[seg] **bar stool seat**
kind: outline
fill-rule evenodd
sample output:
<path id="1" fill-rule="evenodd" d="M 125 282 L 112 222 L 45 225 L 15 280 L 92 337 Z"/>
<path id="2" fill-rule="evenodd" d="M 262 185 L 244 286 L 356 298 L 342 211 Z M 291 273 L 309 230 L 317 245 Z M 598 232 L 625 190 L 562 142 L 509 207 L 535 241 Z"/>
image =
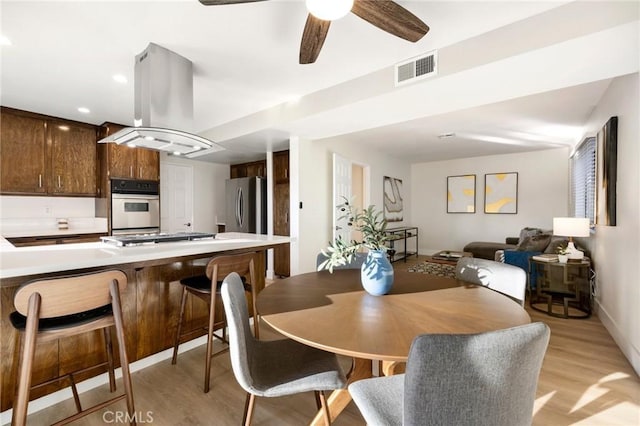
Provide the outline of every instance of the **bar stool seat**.
<path id="1" fill-rule="evenodd" d="M 101 318 L 107 315 L 114 313 L 110 304 L 84 312 L 57 317 L 47 318 L 40 319 L 38 323 L 38 330 L 40 331 L 59 330 L 81 325 L 86 324 Z M 24 331 L 27 323 L 27 317 L 14 310 L 9 316 L 10 321 L 13 327 L 20 331 Z"/>
<path id="2" fill-rule="evenodd" d="M 206 274 L 188 277 L 180 280 L 183 290 L 178 324 L 174 344 L 172 364 L 177 364 L 178 348 L 182 338 L 191 333 L 182 333 L 187 296 L 189 294 L 196 296 L 207 303 L 209 307 L 209 319 L 207 329 L 207 345 L 205 364 L 204 393 L 208 392 L 210 388 L 210 370 L 212 357 L 226 352 L 228 347 L 213 354 L 213 339 L 217 338 L 228 344 L 226 337 L 226 320 L 222 309 L 223 321 L 215 323 L 216 301 L 220 294 L 223 279 L 231 272 L 236 272 L 241 278 L 245 291 L 252 295 L 254 321 L 254 333 L 257 339 L 259 335 L 258 317 L 256 305 L 255 272 L 255 260 L 256 253 L 245 253 L 247 254 L 229 255 L 215 257 L 208 261 L 206 268 Z M 214 330 L 217 325 L 222 325 L 222 336 L 216 335 Z M 215 282 L 215 291 L 212 290 Z"/>
<path id="3" fill-rule="evenodd" d="M 21 332 L 22 349 L 19 365 L 18 387 L 13 405 L 12 425 L 25 426 L 30 390 L 66 379 L 69 380 L 77 412 L 55 424 L 65 424 L 78 419 L 123 399 L 126 401 L 130 424 L 136 425 L 132 387 L 126 350 L 120 298 L 120 292 L 127 287 L 127 277 L 121 270 L 108 271 L 33 281 L 25 284 L 19 288 L 14 297 L 15 312 L 9 315 L 11 324 Z M 65 374 L 31 387 L 31 377 L 37 341 L 44 342 L 63 338 L 88 332 L 95 330 L 102 330 L 105 341 L 106 361 L 93 366 Z M 108 367 L 110 391 L 116 391 L 114 370 L 113 351 L 110 330 L 111 326 L 115 327 L 121 363 L 124 393 L 88 408 L 82 409 L 75 382 L 74 375 L 104 366 Z"/>

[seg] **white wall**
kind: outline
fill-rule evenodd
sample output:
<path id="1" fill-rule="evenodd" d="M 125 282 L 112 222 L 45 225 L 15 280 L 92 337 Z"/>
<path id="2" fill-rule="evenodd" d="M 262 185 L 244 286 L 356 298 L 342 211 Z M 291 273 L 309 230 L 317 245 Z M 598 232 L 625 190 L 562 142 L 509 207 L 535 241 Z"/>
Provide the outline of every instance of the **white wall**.
<path id="1" fill-rule="evenodd" d="M 298 211 L 298 231 L 299 263 L 296 265 L 292 256 L 292 274 L 308 272 L 315 270 L 315 259 L 321 249 L 326 248 L 332 237 L 332 207 L 333 203 L 332 184 L 332 154 L 335 152 L 359 164 L 370 167 L 370 204 L 375 205 L 378 210 L 383 209 L 383 177 L 388 176 L 403 179 L 404 215 L 404 222 L 392 222 L 389 227 L 401 226 L 412 223 L 411 216 L 411 180 L 409 164 L 339 138 L 333 138 L 320 141 L 299 140 L 297 153 L 292 162 L 297 162 L 299 181 L 296 197 L 303 203 L 303 209 Z M 289 154 L 294 156 L 294 150 Z M 292 187 L 292 200 L 294 188 Z"/>
<path id="2" fill-rule="evenodd" d="M 6 196 L 0 196 L 0 219 L 17 218 L 54 218 L 59 217 L 74 218 L 78 217 L 87 218 L 95 217 L 95 199 L 87 197 L 59 197 L 37 196 Z"/>
<path id="3" fill-rule="evenodd" d="M 161 155 L 160 165 L 162 174 L 163 165 L 168 164 L 174 164 L 193 167 L 193 180 L 194 186 L 193 190 L 194 198 L 194 226 L 193 231 L 198 232 L 217 232 L 217 223 L 225 223 L 225 180 L 230 178 L 230 165 L 211 163 L 194 160 L 180 158 L 172 156 Z"/>
<path id="4" fill-rule="evenodd" d="M 597 289 L 596 306 L 598 316 L 632 364 L 636 372 L 640 373 L 640 261 L 640 147 L 639 111 L 640 95 L 639 75 L 636 73 L 615 79 L 605 93 L 589 119 L 586 136 L 594 136 L 611 116 L 618 116 L 618 159 L 617 182 L 617 226 L 596 226 L 595 232 L 589 243 L 595 263 Z"/>
<path id="5" fill-rule="evenodd" d="M 504 242 L 506 237 L 518 236 L 521 229 L 527 226 L 551 229 L 553 216 L 566 216 L 568 209 L 568 149 L 562 148 L 526 153 L 490 156 L 415 164 L 411 168 L 412 193 L 412 224 L 419 227 L 420 253 L 429 254 L 443 249 L 460 250 L 468 243 L 474 241 Z M 518 201 L 517 214 L 484 214 L 484 174 L 500 172 L 518 172 Z M 448 214 L 446 201 L 447 187 L 447 176 L 476 174 L 476 214 Z"/>

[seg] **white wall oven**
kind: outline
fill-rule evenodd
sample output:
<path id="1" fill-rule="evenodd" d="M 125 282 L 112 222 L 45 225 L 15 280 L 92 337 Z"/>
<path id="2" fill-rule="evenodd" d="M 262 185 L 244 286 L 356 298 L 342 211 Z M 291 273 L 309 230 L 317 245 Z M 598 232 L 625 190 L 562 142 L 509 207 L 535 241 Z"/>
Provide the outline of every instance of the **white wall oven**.
<path id="1" fill-rule="evenodd" d="M 112 235 L 150 234 L 159 233 L 160 227 L 159 182 L 123 179 L 111 179 L 111 221 Z"/>

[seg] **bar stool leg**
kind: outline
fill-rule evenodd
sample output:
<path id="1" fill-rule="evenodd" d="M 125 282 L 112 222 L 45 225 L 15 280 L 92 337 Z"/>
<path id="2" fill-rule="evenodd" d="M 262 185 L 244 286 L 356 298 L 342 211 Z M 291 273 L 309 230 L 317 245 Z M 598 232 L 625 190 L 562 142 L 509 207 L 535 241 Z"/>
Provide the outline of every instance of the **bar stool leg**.
<path id="1" fill-rule="evenodd" d="M 127 410 L 130 418 L 130 424 L 134 426 L 136 425 L 136 421 L 132 385 L 130 374 L 128 358 L 125 347 L 125 338 L 122 315 L 120 295 L 118 287 L 117 281 L 113 280 L 110 285 L 110 290 L 112 299 L 112 303 L 114 306 L 113 313 L 117 338 L 119 345 L 119 350 L 122 372 L 122 379 L 126 397 Z"/>
<path id="2" fill-rule="evenodd" d="M 207 334 L 207 346 L 206 353 L 205 370 L 204 393 L 208 393 L 210 389 L 210 371 L 212 360 L 211 360 L 213 349 L 214 328 L 215 322 L 216 283 L 214 282 L 212 285 L 211 297 L 209 309 L 209 320 Z M 224 334 L 224 327 L 223 332 Z"/>
<path id="3" fill-rule="evenodd" d="M 252 283 L 251 291 L 252 299 L 252 309 L 253 313 L 254 329 L 254 335 L 256 339 L 259 339 L 259 318 L 257 310 L 257 297 L 255 289 L 255 285 Z"/>
<path id="4" fill-rule="evenodd" d="M 26 422 L 32 369 L 35 353 L 36 336 L 38 332 L 38 327 L 41 298 L 37 292 L 30 296 L 29 300 L 26 326 L 23 338 L 23 350 L 20 365 L 20 371 L 18 381 L 18 387 L 14 403 L 12 419 L 12 426 L 24 426 Z"/>
<path id="5" fill-rule="evenodd" d="M 116 390 L 115 375 L 114 371 L 113 348 L 111 336 L 109 328 L 103 328 L 103 332 L 105 343 L 106 354 L 107 358 L 110 392 L 114 392 Z"/>
<path id="6" fill-rule="evenodd" d="M 184 315 L 187 297 L 188 292 L 186 286 L 183 285 L 183 291 L 182 295 L 180 312 L 179 317 L 174 345 L 173 354 L 171 363 L 175 365 L 177 362 L 178 347 L 180 342 L 181 335 Z"/>

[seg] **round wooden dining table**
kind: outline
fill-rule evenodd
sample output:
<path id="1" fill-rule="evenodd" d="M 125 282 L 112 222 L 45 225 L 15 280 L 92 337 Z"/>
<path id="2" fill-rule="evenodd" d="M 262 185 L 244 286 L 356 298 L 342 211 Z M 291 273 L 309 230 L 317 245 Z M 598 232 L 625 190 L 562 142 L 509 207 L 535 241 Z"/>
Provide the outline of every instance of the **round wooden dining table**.
<path id="1" fill-rule="evenodd" d="M 361 287 L 359 270 L 320 271 L 293 276 L 273 283 L 260 292 L 257 299 L 258 312 L 263 321 L 285 336 L 310 346 L 353 358 L 352 370 L 349 374 L 349 382 L 372 376 L 372 361 L 405 362 L 412 342 L 419 334 L 470 334 L 508 328 L 529 323 L 531 319 L 524 308 L 508 297 L 485 287 L 470 284 L 450 278 L 396 269 L 392 291 L 383 296 L 371 296 Z M 336 417 L 352 399 L 345 388 L 334 392 L 328 399 L 332 420 Z M 319 414 L 311 424 L 323 424 L 322 418 Z"/>

